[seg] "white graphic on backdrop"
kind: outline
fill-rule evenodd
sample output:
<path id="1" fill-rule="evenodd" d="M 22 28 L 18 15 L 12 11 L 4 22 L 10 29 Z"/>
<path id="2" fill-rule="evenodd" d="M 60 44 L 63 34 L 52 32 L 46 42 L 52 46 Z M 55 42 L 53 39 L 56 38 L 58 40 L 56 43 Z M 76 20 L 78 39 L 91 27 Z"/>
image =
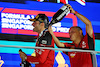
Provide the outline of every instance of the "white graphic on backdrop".
<path id="1" fill-rule="evenodd" d="M 1 16 L 2 28 L 6 28 L 17 29 L 22 29 L 29 30 L 33 30 L 33 26 L 31 24 L 33 23 L 27 19 L 32 18 L 36 17 L 33 15 L 31 15 L 20 14 L 8 13 L 1 13 Z M 61 27 L 61 22 L 59 22 L 57 23 L 52 26 L 54 32 L 61 32 L 68 33 L 69 29 L 70 28 L 65 27 Z"/>

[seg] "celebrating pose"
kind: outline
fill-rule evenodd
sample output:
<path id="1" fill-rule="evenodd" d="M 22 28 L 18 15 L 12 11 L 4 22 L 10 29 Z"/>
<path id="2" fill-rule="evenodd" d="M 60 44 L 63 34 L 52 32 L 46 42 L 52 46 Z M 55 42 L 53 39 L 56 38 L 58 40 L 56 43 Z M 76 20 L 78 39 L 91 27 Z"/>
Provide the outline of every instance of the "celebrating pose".
<path id="1" fill-rule="evenodd" d="M 94 38 L 95 38 L 94 35 L 92 25 L 90 21 L 84 16 L 79 13 L 72 8 L 71 5 L 67 4 L 66 6 L 69 8 L 70 12 L 77 16 L 84 24 L 85 22 L 86 28 L 86 33 L 84 36 L 82 30 L 80 27 L 76 26 L 71 27 L 69 31 L 69 35 L 71 40 L 72 40 L 72 43 L 61 43 L 58 39 L 53 33 L 53 31 L 50 25 L 49 28 L 50 29 L 48 29 L 54 40 L 57 46 L 59 47 L 73 49 L 80 49 L 84 50 L 87 49 L 94 50 L 94 43 L 95 45 Z M 93 67 L 92 58 L 90 53 L 86 52 L 67 52 L 69 53 L 65 52 L 63 53 L 65 53 L 69 56 L 71 65 L 71 67 Z"/>

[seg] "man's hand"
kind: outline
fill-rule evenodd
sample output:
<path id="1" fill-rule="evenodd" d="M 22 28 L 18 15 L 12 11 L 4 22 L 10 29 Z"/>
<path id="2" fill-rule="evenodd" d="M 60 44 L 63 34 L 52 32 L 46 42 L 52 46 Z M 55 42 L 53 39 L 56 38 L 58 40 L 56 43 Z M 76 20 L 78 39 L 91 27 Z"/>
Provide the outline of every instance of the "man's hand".
<path id="1" fill-rule="evenodd" d="M 48 29 L 49 32 L 52 36 L 53 32 L 52 26 L 49 26 Z"/>
<path id="2" fill-rule="evenodd" d="M 75 11 L 70 4 L 66 4 L 66 5 L 69 9 L 71 14 L 72 12 L 74 15 Z"/>

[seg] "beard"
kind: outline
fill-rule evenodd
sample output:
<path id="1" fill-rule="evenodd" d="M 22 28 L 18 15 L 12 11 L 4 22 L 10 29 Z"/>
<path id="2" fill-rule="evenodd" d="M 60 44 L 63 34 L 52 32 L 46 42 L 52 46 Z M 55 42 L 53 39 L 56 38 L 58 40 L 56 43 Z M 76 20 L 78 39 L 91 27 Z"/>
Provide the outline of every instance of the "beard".
<path id="1" fill-rule="evenodd" d="M 35 28 L 33 28 L 33 32 L 37 32 Z"/>
<path id="2" fill-rule="evenodd" d="M 39 32 L 39 29 L 37 28 L 33 28 L 33 32 Z"/>

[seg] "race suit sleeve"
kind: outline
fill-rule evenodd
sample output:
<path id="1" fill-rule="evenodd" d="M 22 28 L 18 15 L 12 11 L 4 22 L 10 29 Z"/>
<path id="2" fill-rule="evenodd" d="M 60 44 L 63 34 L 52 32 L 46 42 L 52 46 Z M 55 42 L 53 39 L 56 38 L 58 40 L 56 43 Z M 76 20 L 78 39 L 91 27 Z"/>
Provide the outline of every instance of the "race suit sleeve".
<path id="1" fill-rule="evenodd" d="M 87 33 L 88 45 L 90 50 L 94 50 L 95 48 L 95 36 L 93 31 L 93 38 L 91 38 Z"/>
<path id="2" fill-rule="evenodd" d="M 32 63 L 35 62 L 44 63 L 45 62 L 48 55 L 50 51 L 51 50 L 45 50 L 45 49 L 41 51 L 37 51 L 41 54 L 37 54 L 37 56 L 36 57 L 32 56 L 27 56 L 27 60 L 26 58 L 27 61 Z"/>

